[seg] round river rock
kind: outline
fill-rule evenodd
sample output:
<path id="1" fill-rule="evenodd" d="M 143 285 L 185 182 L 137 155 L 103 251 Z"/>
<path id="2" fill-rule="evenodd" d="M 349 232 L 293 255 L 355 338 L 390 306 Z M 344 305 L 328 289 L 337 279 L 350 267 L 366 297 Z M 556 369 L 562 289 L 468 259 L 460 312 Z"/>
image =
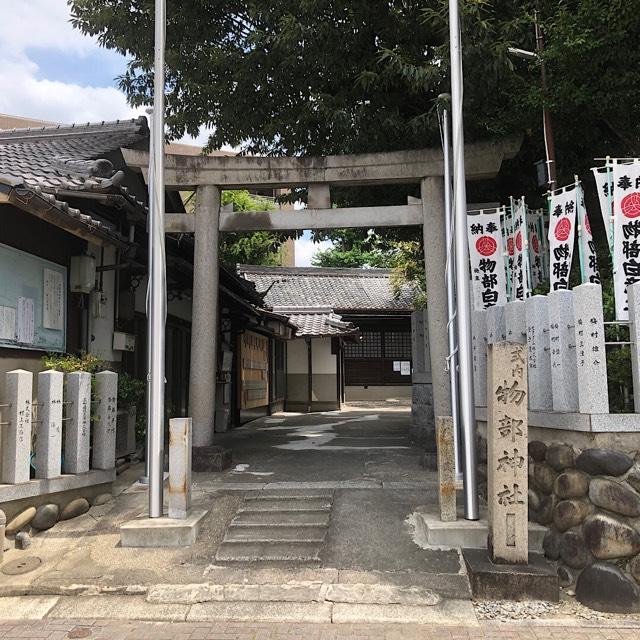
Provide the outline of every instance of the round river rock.
<path id="1" fill-rule="evenodd" d="M 557 471 L 562 471 L 565 469 L 574 467 L 575 463 L 575 454 L 573 449 L 570 445 L 562 444 L 553 444 L 548 447 L 546 454 L 546 461 L 551 467 Z"/>
<path id="2" fill-rule="evenodd" d="M 630 557 L 640 553 L 640 533 L 629 525 L 609 515 L 599 513 L 586 517 L 583 528 L 586 543 L 590 551 L 596 558 L 601 560 Z"/>
<path id="3" fill-rule="evenodd" d="M 534 463 L 533 468 L 533 478 L 536 485 L 543 493 L 548 494 L 552 492 L 556 478 L 558 474 L 552 467 L 544 463 Z"/>
<path id="4" fill-rule="evenodd" d="M 554 529 L 548 529 L 543 539 L 543 550 L 546 557 L 551 560 L 558 560 L 560 556 L 560 546 L 563 535 Z"/>
<path id="5" fill-rule="evenodd" d="M 579 498 L 587 495 L 589 488 L 589 477 L 584 473 L 575 469 L 568 469 L 559 475 L 556 479 L 554 486 L 554 492 L 560 499 Z"/>
<path id="6" fill-rule="evenodd" d="M 565 532 L 562 536 L 560 543 L 560 557 L 565 564 L 574 569 L 583 569 L 593 558 L 587 547 L 584 537 L 581 531 L 576 529 Z"/>
<path id="7" fill-rule="evenodd" d="M 55 525 L 58 520 L 59 512 L 59 507 L 55 504 L 46 504 L 38 507 L 35 516 L 32 521 L 33 528 L 43 531 L 49 529 Z"/>
<path id="8" fill-rule="evenodd" d="M 640 611 L 640 588 L 617 567 L 608 563 L 594 563 L 583 570 L 577 580 L 575 591 L 577 600 L 583 604 L 598 611 L 617 613 L 635 613 Z"/>
<path id="9" fill-rule="evenodd" d="M 558 502 L 553 511 L 553 522 L 556 528 L 560 531 L 565 531 L 580 524 L 592 512 L 593 508 L 586 500 L 569 499 Z"/>
<path id="10" fill-rule="evenodd" d="M 540 441 L 531 441 L 528 445 L 528 455 L 536 462 L 544 462 L 546 455 L 547 450 L 547 446 L 544 442 Z"/>
<path id="11" fill-rule="evenodd" d="M 18 514 L 6 525 L 5 532 L 8 535 L 13 535 L 30 524 L 36 514 L 36 508 L 32 506 L 24 510 Z"/>
<path id="12" fill-rule="evenodd" d="M 60 512 L 60 520 L 68 520 L 79 516 L 87 512 L 90 507 L 89 502 L 84 498 L 78 498 L 68 503 Z"/>
<path id="13" fill-rule="evenodd" d="M 610 449 L 592 448 L 594 449 L 586 449 L 576 458 L 576 467 L 580 470 L 591 475 L 600 475 L 619 476 L 624 474 L 631 468 L 633 461 L 629 456 L 622 452 Z"/>
<path id="14" fill-rule="evenodd" d="M 604 478 L 596 478 L 591 481 L 589 488 L 589 498 L 593 504 L 609 511 L 630 517 L 635 517 L 640 516 L 640 495 L 628 485 Z"/>

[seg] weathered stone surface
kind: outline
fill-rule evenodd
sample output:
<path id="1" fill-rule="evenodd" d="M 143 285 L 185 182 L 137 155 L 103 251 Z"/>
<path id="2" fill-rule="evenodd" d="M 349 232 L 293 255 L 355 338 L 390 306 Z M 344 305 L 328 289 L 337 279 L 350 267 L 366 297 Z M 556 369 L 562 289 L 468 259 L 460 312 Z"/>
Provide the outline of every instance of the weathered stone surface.
<path id="1" fill-rule="evenodd" d="M 92 506 L 100 506 L 106 504 L 112 500 L 113 496 L 109 493 L 103 493 L 95 497 L 92 503 Z"/>
<path id="2" fill-rule="evenodd" d="M 60 520 L 67 520 L 81 515 L 87 512 L 90 506 L 88 501 L 84 498 L 77 498 L 66 505 L 60 512 Z"/>
<path id="3" fill-rule="evenodd" d="M 636 556 L 629 562 L 628 569 L 631 574 L 638 583 L 640 583 L 640 555 Z"/>
<path id="4" fill-rule="evenodd" d="M 528 445 L 528 453 L 531 458 L 536 462 L 544 462 L 545 460 L 547 450 L 547 446 L 544 442 L 540 441 L 531 441 Z"/>
<path id="5" fill-rule="evenodd" d="M 576 458 L 576 467 L 580 470 L 592 475 L 601 475 L 620 476 L 627 472 L 631 467 L 633 463 L 632 459 L 624 453 L 619 451 L 608 449 L 594 448 L 592 449 L 586 449 Z"/>
<path id="6" fill-rule="evenodd" d="M 24 550 L 28 549 L 31 545 L 31 539 L 29 535 L 26 531 L 19 531 L 15 537 L 15 542 L 16 548 L 20 550 Z"/>
<path id="7" fill-rule="evenodd" d="M 47 530 L 54 526 L 58 520 L 59 512 L 59 507 L 55 504 L 46 504 L 38 507 L 34 518 L 31 523 L 32 527 L 39 530 Z"/>
<path id="8" fill-rule="evenodd" d="M 454 521 L 457 519 L 456 500 L 455 465 L 454 431 L 453 420 L 450 416 L 436 416 L 436 433 L 439 491 L 439 497 L 440 519 L 444 522 Z"/>
<path id="9" fill-rule="evenodd" d="M 588 516 L 585 520 L 583 528 L 586 544 L 593 555 L 598 559 L 602 560 L 635 556 L 640 552 L 640 533 L 629 525 L 611 516 L 601 513 Z"/>
<path id="10" fill-rule="evenodd" d="M 575 463 L 575 454 L 573 449 L 570 445 L 560 444 L 553 444 L 548 447 L 546 454 L 546 460 L 547 464 L 557 471 L 562 471 L 566 469 L 574 467 Z"/>
<path id="11" fill-rule="evenodd" d="M 557 573 L 559 580 L 561 586 L 566 588 L 572 585 L 575 581 L 575 574 L 573 570 L 563 565 L 559 565 L 557 569 Z"/>
<path id="12" fill-rule="evenodd" d="M 481 435 L 479 435 L 478 438 L 477 450 L 478 462 L 486 465 L 487 459 L 487 440 Z"/>
<path id="13" fill-rule="evenodd" d="M 553 521 L 553 515 L 555 507 L 558 501 L 555 495 L 548 495 L 542 499 L 540 508 L 537 514 L 536 520 L 539 524 L 548 525 Z"/>
<path id="14" fill-rule="evenodd" d="M 589 498 L 596 505 L 609 511 L 630 517 L 635 517 L 640 516 L 640 495 L 629 486 L 606 478 L 596 478 L 591 481 L 589 489 Z"/>
<path id="15" fill-rule="evenodd" d="M 629 474 L 626 479 L 630 486 L 634 488 L 635 490 L 640 492 L 640 469 L 633 469 Z"/>
<path id="16" fill-rule="evenodd" d="M 585 518 L 592 512 L 593 508 L 586 500 L 569 499 L 558 502 L 553 511 L 553 523 L 559 531 L 565 531 L 582 523 Z"/>
<path id="17" fill-rule="evenodd" d="M 575 469 L 569 469 L 557 476 L 554 486 L 554 492 L 560 499 L 579 498 L 586 496 L 589 490 L 589 477 L 584 473 Z"/>
<path id="18" fill-rule="evenodd" d="M 544 493 L 549 494 L 553 491 L 555 481 L 558 474 L 552 467 L 544 463 L 534 463 L 533 468 L 533 479 L 538 488 Z"/>
<path id="19" fill-rule="evenodd" d="M 563 535 L 554 529 L 549 529 L 546 533 L 543 539 L 543 550 L 546 557 L 551 560 L 558 560 L 560 556 L 560 547 Z"/>
<path id="20" fill-rule="evenodd" d="M 562 534 L 560 545 L 560 557 L 565 564 L 574 569 L 583 569 L 593 558 L 587 547 L 583 534 L 579 529 L 573 529 Z"/>
<path id="21" fill-rule="evenodd" d="M 6 535 L 13 535 L 30 524 L 36 514 L 36 507 L 29 507 L 16 515 L 11 521 L 7 523 L 5 531 Z"/>
<path id="22" fill-rule="evenodd" d="M 537 512 L 539 510 L 541 503 L 541 496 L 533 489 L 528 489 L 528 506 L 533 512 Z"/>
<path id="23" fill-rule="evenodd" d="M 584 569 L 577 580 L 575 592 L 579 602 L 595 610 L 616 613 L 631 613 L 640 611 L 640 588 L 617 567 L 607 563 L 595 563 Z"/>

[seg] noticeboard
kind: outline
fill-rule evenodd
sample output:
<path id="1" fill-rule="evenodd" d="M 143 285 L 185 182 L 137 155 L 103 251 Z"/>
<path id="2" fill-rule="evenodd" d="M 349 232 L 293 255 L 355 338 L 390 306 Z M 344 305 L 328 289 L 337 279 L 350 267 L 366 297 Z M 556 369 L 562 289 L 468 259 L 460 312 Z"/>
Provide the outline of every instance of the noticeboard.
<path id="1" fill-rule="evenodd" d="M 67 272 L 65 267 L 0 243 L 0 347 L 58 352 L 64 352 L 66 348 Z"/>

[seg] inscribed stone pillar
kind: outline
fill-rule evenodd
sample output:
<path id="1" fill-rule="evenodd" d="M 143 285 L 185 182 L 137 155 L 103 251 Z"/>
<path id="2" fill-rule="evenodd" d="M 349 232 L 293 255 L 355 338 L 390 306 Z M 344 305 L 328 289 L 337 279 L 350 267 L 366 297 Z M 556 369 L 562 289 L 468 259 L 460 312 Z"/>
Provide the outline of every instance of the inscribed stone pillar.
<path id="1" fill-rule="evenodd" d="M 215 422 L 214 418 L 216 390 L 218 302 L 218 256 L 219 232 L 220 189 L 212 185 L 202 185 L 197 188 L 196 201 L 196 211 L 193 288 L 191 347 L 189 389 L 189 411 L 193 420 L 193 446 L 198 447 L 209 446 L 213 443 Z"/>
<path id="2" fill-rule="evenodd" d="M 67 420 L 65 429 L 64 448 L 64 462 L 63 467 L 65 473 L 76 474 L 88 472 L 89 468 L 91 397 L 91 374 L 84 372 L 74 372 L 67 375 L 67 397 L 68 401 L 66 414 Z"/>
<path id="3" fill-rule="evenodd" d="M 558 290 L 548 293 L 549 332 L 552 392 L 552 405 L 554 411 L 569 412 L 575 412 L 578 407 L 576 357 L 573 306 L 573 292 L 569 290 Z"/>
<path id="4" fill-rule="evenodd" d="M 477 406 L 485 406 L 487 395 L 487 358 L 486 313 L 484 310 L 474 311 L 472 313 L 472 348 L 473 362 L 474 392 L 475 402 Z"/>
<path id="5" fill-rule="evenodd" d="M 434 422 L 431 372 L 428 345 L 429 345 L 428 335 L 427 312 L 423 310 L 413 311 L 411 316 L 412 330 L 412 416 L 410 432 L 412 440 L 422 444 L 433 438 L 434 428 Z M 427 462 L 429 467 L 435 468 L 435 460 L 432 456 Z"/>
<path id="6" fill-rule="evenodd" d="M 606 357 L 601 285 L 586 283 L 574 288 L 574 324 L 577 366 L 578 410 L 581 413 L 598 414 L 609 413 Z"/>
<path id="7" fill-rule="evenodd" d="M 495 305 L 486 309 L 487 341 L 488 344 L 493 344 L 497 342 L 501 342 L 506 340 L 505 313 L 504 306 Z"/>
<path id="8" fill-rule="evenodd" d="M 439 486 L 439 496 L 440 518 L 443 522 L 453 521 L 457 520 L 456 505 L 455 464 L 454 433 L 452 417 L 436 416 L 437 461 Z"/>
<path id="9" fill-rule="evenodd" d="M 628 286 L 628 299 L 630 331 L 632 370 L 634 405 L 636 413 L 640 413 L 640 281 Z"/>
<path id="10" fill-rule="evenodd" d="M 525 302 L 527 325 L 529 404 L 529 410 L 545 411 L 552 410 L 551 369 L 549 338 L 549 327 L 548 304 L 547 297 L 540 295 L 529 297 Z"/>
<path id="11" fill-rule="evenodd" d="M 2 434 L 2 464 L 1 483 L 16 484 L 30 481 L 30 465 L 33 373 L 23 370 L 16 370 L 6 373 L 6 402 L 10 404 L 5 413 L 8 424 L 1 426 L 0 430 Z"/>
<path id="12" fill-rule="evenodd" d="M 445 277 L 447 250 L 445 236 L 444 187 L 443 177 L 428 177 L 421 180 L 421 194 L 423 213 L 423 232 L 426 278 L 427 298 L 429 347 L 433 387 L 434 414 L 443 416 L 451 415 L 451 394 L 449 376 L 446 366 L 448 353 L 447 312 L 447 302 Z M 435 437 L 433 437 L 433 450 L 435 450 Z"/>
<path id="13" fill-rule="evenodd" d="M 63 401 L 63 392 L 64 374 L 58 371 L 51 370 L 38 373 L 38 415 L 35 464 L 35 477 L 40 479 L 53 478 L 61 475 L 62 436 Z"/>
<path id="14" fill-rule="evenodd" d="M 117 410 L 117 391 L 118 377 L 115 372 L 104 371 L 96 374 L 95 404 L 96 418 L 94 428 L 92 455 L 92 468 L 106 470 L 115 468 L 116 434 Z"/>
<path id="15" fill-rule="evenodd" d="M 526 344 L 527 334 L 526 311 L 524 301 L 516 300 L 505 304 L 504 309 L 506 339 L 507 341 Z"/>
<path id="16" fill-rule="evenodd" d="M 488 405 L 487 409 L 488 475 L 489 536 L 488 543 L 490 557 L 495 563 L 524 564 L 528 563 L 528 453 L 527 374 L 527 346 L 518 343 L 503 342 L 488 346 Z"/>
<path id="17" fill-rule="evenodd" d="M 192 418 L 174 418 L 169 421 L 169 483 L 168 514 L 170 518 L 187 519 L 191 506 L 191 472 L 192 450 Z"/>

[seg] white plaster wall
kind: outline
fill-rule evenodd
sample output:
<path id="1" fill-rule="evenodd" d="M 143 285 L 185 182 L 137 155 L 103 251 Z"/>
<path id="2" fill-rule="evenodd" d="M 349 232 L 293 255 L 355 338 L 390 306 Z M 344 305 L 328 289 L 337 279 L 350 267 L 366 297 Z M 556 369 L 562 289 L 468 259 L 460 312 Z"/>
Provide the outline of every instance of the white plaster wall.
<path id="1" fill-rule="evenodd" d="M 288 342 L 287 345 L 287 374 L 307 374 L 307 357 L 308 359 L 306 342 L 302 337 Z"/>
<path id="2" fill-rule="evenodd" d="M 312 371 L 314 375 L 321 374 L 337 374 L 336 355 L 331 353 L 331 337 L 324 337 L 322 338 L 314 338 L 312 341 Z"/>

